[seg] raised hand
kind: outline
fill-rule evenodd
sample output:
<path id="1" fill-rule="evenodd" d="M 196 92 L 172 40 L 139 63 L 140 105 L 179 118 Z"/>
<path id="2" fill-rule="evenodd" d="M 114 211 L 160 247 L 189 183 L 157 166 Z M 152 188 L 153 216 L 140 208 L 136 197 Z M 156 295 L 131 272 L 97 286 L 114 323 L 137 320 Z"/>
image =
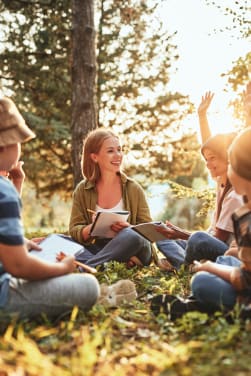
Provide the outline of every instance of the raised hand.
<path id="1" fill-rule="evenodd" d="M 198 107 L 198 115 L 201 116 L 206 114 L 209 107 L 214 96 L 214 92 L 213 94 L 211 91 L 207 91 L 203 96 L 202 95 L 201 102 Z"/>

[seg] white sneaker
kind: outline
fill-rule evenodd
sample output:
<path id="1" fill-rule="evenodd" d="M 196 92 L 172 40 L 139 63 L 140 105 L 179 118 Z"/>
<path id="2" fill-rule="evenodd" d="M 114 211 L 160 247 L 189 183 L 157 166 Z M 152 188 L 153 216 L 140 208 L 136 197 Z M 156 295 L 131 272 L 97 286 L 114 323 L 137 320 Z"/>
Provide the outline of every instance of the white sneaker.
<path id="1" fill-rule="evenodd" d="M 101 284 L 100 288 L 101 290 L 100 296 L 98 300 L 98 304 L 102 304 L 108 306 L 117 306 L 121 304 L 123 302 L 130 302 L 136 299 L 137 297 L 137 293 L 135 285 L 132 281 L 128 280 L 121 280 L 111 285 Z"/>

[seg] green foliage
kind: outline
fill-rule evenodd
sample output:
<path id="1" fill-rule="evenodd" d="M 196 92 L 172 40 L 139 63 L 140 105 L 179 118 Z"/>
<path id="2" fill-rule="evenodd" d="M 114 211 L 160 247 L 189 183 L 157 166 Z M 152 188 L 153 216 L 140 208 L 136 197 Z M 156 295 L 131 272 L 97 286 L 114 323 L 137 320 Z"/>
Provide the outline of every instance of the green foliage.
<path id="1" fill-rule="evenodd" d="M 138 0 L 121 2 L 119 1 L 101 0 L 95 4 L 98 22 L 97 43 L 97 100 L 100 124 L 114 127 L 115 131 L 121 135 L 129 153 L 127 169 L 132 175 L 142 174 L 149 180 L 161 180 L 178 176 L 181 173 L 189 176 L 197 158 L 198 145 L 195 137 L 188 134 L 178 133 L 183 116 L 191 110 L 188 98 L 179 93 L 171 93 L 168 89 L 169 76 L 174 68 L 178 58 L 172 35 L 165 30 L 154 13 L 159 1 L 151 0 L 144 2 Z M 3 38 L 0 73 L 3 92 L 11 95 L 18 104 L 27 122 L 37 134 L 37 139 L 24 146 L 24 158 L 27 177 L 34 183 L 37 193 L 51 198 L 53 191 L 64 195 L 71 194 L 73 186 L 71 154 L 71 71 L 72 67 L 71 54 L 71 4 L 70 0 L 45 1 L 15 1 L 9 2 L 0 0 L 1 11 L 0 22 Z"/>
<path id="2" fill-rule="evenodd" d="M 235 0 L 231 0 L 226 3 L 224 3 L 218 0 L 206 0 L 207 3 L 216 7 L 227 17 L 229 18 L 229 22 L 227 28 L 225 29 L 231 32 L 238 33 L 243 37 L 248 39 L 251 33 L 250 23 L 250 19 L 248 16 L 250 13 L 250 4 L 248 0 L 237 1 Z M 223 31 L 222 28 L 219 30 Z"/>
<path id="3" fill-rule="evenodd" d="M 71 139 L 70 128 L 71 107 L 70 109 L 71 85 L 69 54 L 70 48 L 70 0 L 62 1 L 42 1 L 38 2 L 28 1 L 5 2 L 5 8 L 1 3 L 2 11 L 0 19 L 1 29 L 4 34 L 4 42 L 1 54 L 2 63 L 0 71 L 3 90 L 6 94 L 11 94 L 18 105 L 28 123 L 37 135 L 37 139 L 24 146 L 24 158 L 27 177 L 33 182 L 38 194 L 42 193 L 50 196 L 51 192 L 71 192 L 73 187 L 72 178 L 72 170 L 70 152 L 70 143 Z"/>
<path id="4" fill-rule="evenodd" d="M 236 119 L 239 119 L 239 128 L 245 126 L 245 119 L 246 115 L 243 106 L 243 97 L 242 95 L 245 88 L 250 79 L 251 54 L 250 52 L 243 56 L 239 57 L 233 64 L 232 68 L 227 72 L 223 73 L 222 76 L 226 78 L 227 84 L 226 90 L 236 91 L 237 95 L 230 103 L 233 108 Z M 225 29 L 220 25 L 216 32 L 225 32 L 232 33 L 235 37 L 239 35 L 239 38 L 244 38 L 249 39 L 251 33 L 250 20 L 249 16 L 250 12 L 250 4 L 248 0 L 238 1 L 233 0 L 229 1 L 224 5 L 222 1 L 216 0 L 206 0 L 207 4 L 217 7 L 223 15 L 229 19 L 228 25 Z"/>
<path id="5" fill-rule="evenodd" d="M 211 188 L 205 188 L 206 183 L 204 182 L 203 188 L 197 189 L 193 187 L 188 187 L 169 180 L 168 183 L 168 187 L 161 217 L 162 221 L 168 220 L 180 227 L 191 231 L 198 230 L 205 230 L 208 226 L 209 213 L 210 213 L 214 210 L 215 202 L 215 189 Z"/>
<path id="6" fill-rule="evenodd" d="M 190 275 L 183 269 L 174 275 L 162 272 L 153 265 L 149 267 L 128 269 L 121 263 L 107 263 L 105 270 L 99 272 L 97 276 L 100 282 L 112 283 L 121 278 L 129 278 L 136 283 L 139 299 L 129 304 L 125 303 L 116 308 L 105 307 L 98 304 L 87 314 L 75 307 L 70 314 L 51 320 L 43 316 L 34 321 L 28 320 L 18 321 L 15 317 L 1 320 L 0 371 L 5 375 L 17 374 L 49 376 L 91 375 L 104 376 L 108 374 L 113 376 L 124 375 L 179 375 L 184 376 L 191 375 L 248 375 L 250 371 L 249 357 L 250 351 L 250 322 L 241 323 L 238 317 L 238 312 L 233 312 L 232 325 L 227 321 L 223 314 L 219 313 L 209 317 L 205 314 L 190 312 L 175 322 L 170 322 L 166 315 L 152 316 L 149 305 L 149 299 L 155 294 L 168 292 L 185 296 L 189 294 L 189 285 Z"/>
<path id="7" fill-rule="evenodd" d="M 97 96 L 99 111 L 99 122 L 106 126 L 111 126 L 122 135 L 125 151 L 129 151 L 127 169 L 132 175 L 141 174 L 148 182 L 176 177 L 180 174 L 189 176 L 198 157 L 198 144 L 196 138 L 187 131 L 181 130 L 181 120 L 192 110 L 187 97 L 179 93 L 171 93 L 168 87 L 170 76 L 175 69 L 175 62 L 179 58 L 173 41 L 174 35 L 170 35 L 163 27 L 155 12 L 159 2 L 154 0 L 144 2 L 140 0 L 124 1 L 122 6 L 121 1 L 101 0 L 99 4 L 98 65 L 98 87 Z"/>

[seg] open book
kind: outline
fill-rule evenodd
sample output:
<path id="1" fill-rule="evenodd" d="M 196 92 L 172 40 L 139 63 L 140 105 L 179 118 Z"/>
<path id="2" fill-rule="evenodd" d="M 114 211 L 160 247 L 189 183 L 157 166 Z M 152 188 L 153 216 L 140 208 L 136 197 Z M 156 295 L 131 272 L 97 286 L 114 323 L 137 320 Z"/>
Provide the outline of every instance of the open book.
<path id="1" fill-rule="evenodd" d="M 154 242 L 162 240 L 167 240 L 167 237 L 166 237 L 161 233 L 157 231 L 157 227 L 161 227 L 165 229 L 173 229 L 177 231 L 182 234 L 189 236 L 191 234 L 187 231 L 181 229 L 171 224 L 167 225 L 160 221 L 156 221 L 154 222 L 142 223 L 131 227 L 133 230 L 137 232 L 151 242 Z"/>
<path id="2" fill-rule="evenodd" d="M 115 232 L 111 230 L 111 226 L 116 222 L 126 222 L 130 213 L 127 211 L 119 211 L 115 212 L 105 211 L 97 211 L 97 213 L 95 219 L 93 223 L 90 231 L 90 235 L 94 237 L 107 238 L 113 238 L 116 234 Z"/>
<path id="3" fill-rule="evenodd" d="M 51 234 L 46 237 L 39 245 L 42 249 L 41 251 L 33 250 L 30 251 L 31 254 L 41 259 L 45 260 L 49 262 L 55 262 L 57 254 L 61 252 L 65 253 L 67 255 L 71 255 L 75 256 L 84 251 L 83 245 L 78 243 L 74 241 L 69 237 L 59 234 Z"/>

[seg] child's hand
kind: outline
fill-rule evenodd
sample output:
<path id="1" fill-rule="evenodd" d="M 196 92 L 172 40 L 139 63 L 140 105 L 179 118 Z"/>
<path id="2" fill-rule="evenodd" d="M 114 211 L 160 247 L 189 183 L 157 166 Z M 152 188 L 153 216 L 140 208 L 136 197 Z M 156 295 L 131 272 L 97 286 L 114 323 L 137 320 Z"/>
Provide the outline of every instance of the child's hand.
<path id="1" fill-rule="evenodd" d="M 162 234 L 168 239 L 173 239 L 171 240 L 179 239 L 183 237 L 183 230 L 181 230 L 178 226 L 174 226 L 171 222 L 167 221 L 166 222 L 166 227 L 159 225 L 161 226 L 156 226 L 156 231 L 160 232 Z"/>
<path id="2" fill-rule="evenodd" d="M 203 262 L 200 262 L 196 260 L 194 260 L 192 266 L 192 270 L 193 272 L 204 271 L 208 271 L 208 269 L 212 263 L 211 261 L 207 260 Z"/>
<path id="3" fill-rule="evenodd" d="M 198 107 L 198 111 L 197 109 L 199 115 L 203 115 L 206 114 L 209 107 L 214 96 L 214 93 L 213 93 L 209 91 L 208 92 L 207 91 L 203 97 L 202 95 L 201 102 Z"/>
<path id="4" fill-rule="evenodd" d="M 156 225 L 156 231 L 160 233 L 166 237 L 168 239 L 175 239 L 175 232 L 172 228 L 168 227 L 169 226 L 164 227 L 160 225 Z"/>
<path id="5" fill-rule="evenodd" d="M 37 244 L 39 243 L 33 240 L 35 239 L 30 240 L 25 238 L 26 246 L 28 250 L 28 251 L 33 250 L 41 251 L 42 248 Z"/>
<path id="6" fill-rule="evenodd" d="M 46 238 L 44 237 L 35 237 L 37 238 L 32 238 L 31 241 L 37 244 L 40 244 L 41 242 L 42 241 Z"/>
<path id="7" fill-rule="evenodd" d="M 66 268 L 66 273 L 69 273 L 74 271 L 76 267 L 75 260 L 74 256 L 70 255 L 66 255 L 62 252 L 60 252 L 56 257 L 57 261 L 59 261 L 65 264 Z"/>
<path id="8" fill-rule="evenodd" d="M 9 177 L 13 182 L 17 180 L 22 180 L 22 182 L 25 178 L 25 173 L 22 167 L 24 163 L 23 161 L 18 161 L 18 162 L 9 172 Z"/>

